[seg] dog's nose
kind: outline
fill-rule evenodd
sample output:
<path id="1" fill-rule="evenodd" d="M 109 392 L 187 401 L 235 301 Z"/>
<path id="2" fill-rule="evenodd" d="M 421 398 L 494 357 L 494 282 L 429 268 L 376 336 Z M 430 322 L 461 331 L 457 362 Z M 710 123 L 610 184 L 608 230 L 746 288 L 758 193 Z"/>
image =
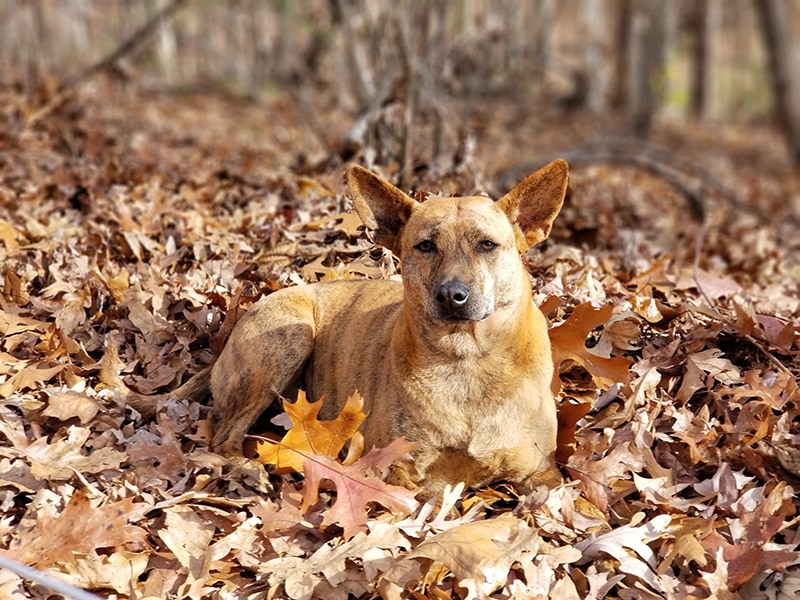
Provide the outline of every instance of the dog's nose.
<path id="1" fill-rule="evenodd" d="M 440 305 L 453 311 L 464 307 L 469 299 L 469 288 L 465 285 L 459 282 L 450 282 L 440 285 L 437 290 L 436 299 Z"/>

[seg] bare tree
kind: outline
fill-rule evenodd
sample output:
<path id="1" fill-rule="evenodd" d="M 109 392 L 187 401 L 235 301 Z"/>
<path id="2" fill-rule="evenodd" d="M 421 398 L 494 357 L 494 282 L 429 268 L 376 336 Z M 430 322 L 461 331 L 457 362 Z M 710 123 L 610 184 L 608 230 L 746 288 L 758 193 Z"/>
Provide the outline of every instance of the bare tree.
<path id="1" fill-rule="evenodd" d="M 624 107 L 628 96 L 630 60 L 630 48 L 633 0 L 618 0 L 615 4 L 616 18 L 612 56 L 613 56 L 613 83 L 610 101 L 610 105 L 617 110 Z"/>
<path id="2" fill-rule="evenodd" d="M 690 35 L 691 51 L 691 56 L 689 80 L 689 108 L 692 115 L 699 117 L 705 113 L 706 107 L 706 79 L 708 71 L 707 19 L 708 7 L 708 0 L 696 0 L 689 8 L 687 20 L 687 29 Z"/>
<path id="3" fill-rule="evenodd" d="M 783 0 L 753 0 L 763 39 L 766 47 L 777 119 L 781 128 L 784 131 L 794 165 L 800 164 L 800 116 L 793 100 L 797 83 L 792 80 L 792 46 L 788 27 L 786 6 Z"/>
<path id="4" fill-rule="evenodd" d="M 587 81 L 586 99 L 588 107 L 595 112 L 602 112 L 607 108 L 609 80 L 608 74 L 609 70 L 608 41 L 605 34 L 606 28 L 605 23 L 609 18 L 605 5 L 595 0 L 583 0 L 581 8 L 581 25 L 583 52 L 582 62 Z"/>

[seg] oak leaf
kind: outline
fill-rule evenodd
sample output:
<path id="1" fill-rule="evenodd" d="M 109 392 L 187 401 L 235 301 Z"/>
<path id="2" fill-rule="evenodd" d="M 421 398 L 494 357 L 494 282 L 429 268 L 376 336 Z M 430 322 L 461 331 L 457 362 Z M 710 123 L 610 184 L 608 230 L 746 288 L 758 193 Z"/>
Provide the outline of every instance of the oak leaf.
<path id="1" fill-rule="evenodd" d="M 614 309 L 610 306 L 595 308 L 588 302 L 576 307 L 566 321 L 549 331 L 555 369 L 551 387 L 555 395 L 560 392 L 562 385 L 559 375 L 559 369 L 563 362 L 570 360 L 577 362 L 589 372 L 598 387 L 607 389 L 615 383 L 629 383 L 631 376 L 628 369 L 631 363 L 629 359 L 622 357 L 605 357 L 595 354 L 586 347 L 585 342 L 591 331 L 609 320 Z"/>
<path id="2" fill-rule="evenodd" d="M 86 442 L 91 434 L 89 429 L 72 426 L 68 430 L 67 438 L 49 442 L 47 438 L 40 438 L 26 446 L 24 450 L 31 464 L 31 474 L 39 480 L 56 481 L 66 481 L 73 477 L 76 472 L 86 474 L 119 469 L 126 458 L 125 454 L 110 447 L 98 448 L 88 453 L 84 450 Z"/>
<path id="3" fill-rule="evenodd" d="M 418 447 L 416 443 L 400 438 L 383 448 L 373 448 L 367 454 L 351 464 L 344 465 L 327 456 L 306 456 L 304 464 L 305 478 L 302 509 L 304 512 L 318 500 L 320 486 L 323 480 L 331 481 L 336 488 L 337 496 L 332 506 L 324 512 L 323 526 L 337 523 L 344 528 L 344 538 L 350 538 L 363 528 L 368 519 L 368 506 L 373 503 L 379 504 L 397 515 L 406 516 L 417 507 L 416 492 L 397 486 L 388 484 L 375 476 L 384 473 L 389 466 L 399 459 L 409 459 L 411 451 Z"/>
<path id="4" fill-rule="evenodd" d="M 260 441 L 256 444 L 257 460 L 266 464 L 274 464 L 278 473 L 293 471 L 303 472 L 305 457 L 311 455 L 336 458 L 344 445 L 353 435 L 366 417 L 362 410 L 364 400 L 357 392 L 349 398 L 338 416 L 332 420 L 319 420 L 318 415 L 323 404 L 322 400 L 312 403 L 308 402 L 304 392 L 300 391 L 295 403 L 285 403 L 284 407 L 293 425 L 280 442 L 276 443 L 265 440 Z"/>
<path id="5" fill-rule="evenodd" d="M 50 361 L 43 361 L 39 363 L 29 365 L 27 361 L 19 361 L 13 369 L 3 369 L 6 373 L 11 375 L 0 387 L 0 397 L 7 397 L 20 390 L 34 388 L 37 384 L 48 381 L 63 370 L 66 365 L 45 366 Z"/>
<path id="6" fill-rule="evenodd" d="M 215 527 L 210 521 L 199 514 L 190 506 L 174 506 L 166 509 L 165 527 L 159 531 L 159 536 L 176 557 L 194 581 L 205 577 L 208 573 L 211 560 L 209 545 L 215 532 Z"/>
<path id="7" fill-rule="evenodd" d="M 575 432 L 577 424 L 592 408 L 592 404 L 587 402 L 577 402 L 567 399 L 559 404 L 558 409 L 558 423 L 556 460 L 561 464 L 565 464 L 569 458 L 575 451 L 576 437 Z"/>
<path id="8" fill-rule="evenodd" d="M 669 514 L 659 514 L 639 526 L 635 524 L 642 521 L 635 515 L 630 524 L 624 525 L 602 534 L 590 537 L 577 543 L 575 547 L 583 553 L 582 562 L 587 562 L 598 557 L 602 553 L 612 556 L 620 563 L 619 570 L 647 582 L 653 589 L 660 590 L 659 576 L 656 572 L 656 554 L 648 544 L 666 535 L 672 518 Z M 645 518 L 641 513 L 638 517 Z"/>
<path id="9" fill-rule="evenodd" d="M 719 558 L 721 554 L 727 566 L 727 586 L 732 591 L 736 591 L 756 575 L 765 569 L 780 570 L 798 562 L 800 555 L 793 544 L 782 545 L 775 542 L 775 535 L 785 528 L 786 518 L 794 515 L 795 509 L 793 501 L 794 491 L 784 482 L 780 482 L 767 494 L 763 487 L 755 490 L 756 494 L 747 500 L 740 499 L 738 508 L 741 515 L 730 527 L 732 540 L 730 542 L 718 531 L 714 530 L 701 541 L 705 549 Z"/>
<path id="10" fill-rule="evenodd" d="M 97 549 L 118 547 L 124 545 L 143 546 L 147 535 L 145 530 L 130 523 L 139 521 L 150 506 L 143 503 L 136 503 L 132 497 L 97 507 L 92 507 L 86 491 L 80 490 L 74 493 L 60 514 L 54 515 L 47 511 L 39 511 L 34 526 L 21 532 L 16 541 L 9 549 L 10 556 L 24 563 L 44 567 L 59 563 L 72 563 L 77 555 L 94 555 Z"/>
<path id="11" fill-rule="evenodd" d="M 407 585 L 420 578 L 421 565 L 419 559 L 428 559 L 443 566 L 455 576 L 461 586 L 467 588 L 469 598 L 487 597 L 505 584 L 510 570 L 514 562 L 524 562 L 539 554 L 549 554 L 550 546 L 540 539 L 538 531 L 521 519 L 509 515 L 496 518 L 464 524 L 443 531 L 422 542 L 387 571 L 381 581 L 380 590 L 383 597 L 390 598 L 404 597 L 403 592 Z M 564 556 L 564 562 L 575 562 L 581 555 L 572 549 L 571 556 Z"/>
<path id="12" fill-rule="evenodd" d="M 95 399 L 85 394 L 72 390 L 66 390 L 52 393 L 49 397 L 47 407 L 43 410 L 43 415 L 56 418 L 62 421 L 66 421 L 72 418 L 77 418 L 81 424 L 85 425 L 91 421 L 96 415 L 100 409 L 99 402 Z"/>

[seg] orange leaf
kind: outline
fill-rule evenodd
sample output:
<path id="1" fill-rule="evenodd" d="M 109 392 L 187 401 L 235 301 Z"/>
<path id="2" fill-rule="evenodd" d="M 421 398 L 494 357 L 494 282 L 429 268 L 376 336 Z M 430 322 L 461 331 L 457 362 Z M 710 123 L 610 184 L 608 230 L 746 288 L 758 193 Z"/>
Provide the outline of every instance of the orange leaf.
<path id="1" fill-rule="evenodd" d="M 589 373 L 598 387 L 606 389 L 615 383 L 628 383 L 631 378 L 628 368 L 631 363 L 629 359 L 622 357 L 602 357 L 590 351 L 585 345 L 585 340 L 593 329 L 607 322 L 613 311 L 612 306 L 604 306 L 596 309 L 588 302 L 578 306 L 564 323 L 549 330 L 555 369 L 552 384 L 554 395 L 561 391 L 561 381 L 559 375 L 560 365 L 567 360 L 573 360 L 583 366 Z"/>
<path id="2" fill-rule="evenodd" d="M 322 406 L 323 400 L 312 403 L 308 402 L 304 392 L 300 391 L 295 403 L 285 403 L 284 407 L 292 422 L 292 426 L 280 442 L 260 441 L 256 444 L 257 460 L 263 463 L 276 465 L 276 472 L 303 471 L 304 457 L 310 455 L 325 456 L 335 458 L 349 439 L 354 435 L 366 416 L 362 410 L 364 400 L 357 392 L 349 398 L 338 416 L 332 420 L 319 420 L 318 415 Z"/>

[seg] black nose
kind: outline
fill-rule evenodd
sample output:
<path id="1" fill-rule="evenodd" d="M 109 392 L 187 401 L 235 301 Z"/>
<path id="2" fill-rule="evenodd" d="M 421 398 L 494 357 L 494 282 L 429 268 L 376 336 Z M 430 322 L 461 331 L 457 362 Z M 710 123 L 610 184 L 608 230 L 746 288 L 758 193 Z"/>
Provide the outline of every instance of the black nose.
<path id="1" fill-rule="evenodd" d="M 469 299 L 469 288 L 460 282 L 450 282 L 442 284 L 438 287 L 436 295 L 436 300 L 441 306 L 453 311 L 464 307 Z"/>

